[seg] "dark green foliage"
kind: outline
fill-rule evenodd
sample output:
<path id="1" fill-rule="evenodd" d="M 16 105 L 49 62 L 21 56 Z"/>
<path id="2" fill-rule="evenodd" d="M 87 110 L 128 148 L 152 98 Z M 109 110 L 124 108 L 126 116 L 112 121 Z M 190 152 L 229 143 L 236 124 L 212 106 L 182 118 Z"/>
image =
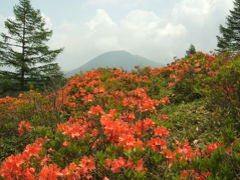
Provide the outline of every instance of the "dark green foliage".
<path id="1" fill-rule="evenodd" d="M 45 28 L 45 21 L 41 15 L 39 10 L 34 10 L 31 5 L 29 0 L 20 0 L 20 4 L 15 6 L 14 9 L 15 19 L 6 19 L 5 26 L 9 33 L 1 33 L 2 40 L 0 40 L 0 66 L 4 67 L 0 71 L 0 75 L 2 80 L 12 81 L 15 85 L 15 89 L 20 90 L 24 90 L 35 87 L 41 87 L 45 85 L 55 79 L 61 79 L 63 75 L 57 63 L 54 63 L 54 60 L 58 54 L 64 49 L 50 50 L 46 43 L 52 35 L 52 31 Z M 7 86 L 5 83 L 7 89 L 12 89 L 13 86 Z"/>
<path id="2" fill-rule="evenodd" d="M 66 114 L 63 112 L 59 112 L 56 102 L 56 95 L 48 93 L 49 97 L 48 99 L 42 97 L 37 95 L 39 94 L 35 92 L 25 92 L 23 96 L 27 99 L 33 103 L 20 103 L 13 108 L 17 111 L 13 113 L 13 112 L 6 110 L 10 107 L 4 104 L 0 104 L 0 110 L 2 111 L 0 114 L 0 162 L 10 155 L 15 154 L 22 152 L 26 145 L 34 142 L 38 138 L 47 136 L 51 137 L 56 130 L 57 124 L 66 121 Z M 33 127 L 30 133 L 27 133 L 22 136 L 19 135 L 18 128 L 18 124 L 22 121 L 27 121 L 31 123 Z M 49 104 L 52 108 L 50 111 Z M 9 104 L 11 107 L 12 103 Z"/>
<path id="3" fill-rule="evenodd" d="M 173 104 L 169 106 L 164 107 L 160 112 L 169 115 L 169 123 L 171 123 L 171 135 L 173 139 L 184 139 L 188 138 L 190 142 L 196 141 L 198 145 L 204 144 L 207 140 L 207 142 L 218 141 L 221 136 L 222 138 L 222 132 L 227 124 L 224 117 L 222 116 L 220 112 L 214 111 L 208 107 L 208 103 L 209 103 L 207 99 L 201 98 L 203 99 L 196 100 L 192 102 L 184 103 Z"/>
<path id="4" fill-rule="evenodd" d="M 188 57 L 192 54 L 196 54 L 196 50 L 194 45 L 192 43 L 189 48 L 186 52 L 186 57 Z"/>
<path id="5" fill-rule="evenodd" d="M 235 152 L 227 154 L 226 152 L 226 148 L 225 147 L 221 147 L 218 149 L 213 151 L 211 157 L 209 157 L 199 160 L 201 159 L 197 159 L 192 162 L 193 168 L 202 169 L 200 170 L 205 171 L 207 170 L 211 172 L 212 172 L 211 178 L 209 179 L 220 179 L 219 176 L 222 179 L 239 179 L 239 175 L 240 165 L 239 167 L 240 160 L 239 155 L 236 153 Z M 238 146 L 239 148 L 239 142 L 232 147 L 234 148 Z M 218 163 L 220 162 L 225 162 L 223 163 Z"/>
<path id="6" fill-rule="evenodd" d="M 238 58 L 228 61 L 227 65 L 223 66 L 218 70 L 218 74 L 215 76 L 206 78 L 202 78 L 200 82 L 201 82 L 202 85 L 203 83 L 205 88 L 202 87 L 202 90 L 198 89 L 200 93 L 205 94 L 203 95 L 208 96 L 212 103 L 219 107 L 221 107 L 227 114 L 232 115 L 234 119 L 238 120 L 240 116 L 240 78 L 239 80 L 240 74 L 240 60 L 239 56 Z"/>
<path id="7" fill-rule="evenodd" d="M 173 89 L 173 93 L 171 99 L 172 101 L 176 103 L 185 102 L 190 102 L 195 100 L 201 98 L 201 95 L 195 91 L 195 87 L 197 86 L 197 79 L 194 75 L 189 73 L 183 81 L 181 81 L 174 86 Z"/>
<path id="8" fill-rule="evenodd" d="M 6 77 L 7 76 L 2 77 L 4 76 L 0 76 L 0 96 L 1 98 L 7 96 L 7 95 L 12 97 L 16 97 L 18 93 L 18 88 L 16 87 L 16 83 L 18 83 L 15 79 L 15 81 L 11 79 Z"/>
<path id="9" fill-rule="evenodd" d="M 234 6 L 233 10 L 230 10 L 230 15 L 227 16 L 226 21 L 227 19 L 226 26 L 225 28 L 223 25 L 220 25 L 220 30 L 221 36 L 217 36 L 218 44 L 217 43 L 218 49 L 218 51 L 222 52 L 225 51 L 231 51 L 236 52 L 240 50 L 240 26 L 239 22 L 240 18 L 240 0 L 235 0 L 234 2 Z"/>

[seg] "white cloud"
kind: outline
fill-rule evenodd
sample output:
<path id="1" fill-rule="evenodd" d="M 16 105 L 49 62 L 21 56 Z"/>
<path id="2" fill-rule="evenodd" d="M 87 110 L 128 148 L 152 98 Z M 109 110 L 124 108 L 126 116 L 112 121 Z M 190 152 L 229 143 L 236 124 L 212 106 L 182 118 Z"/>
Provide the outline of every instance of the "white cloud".
<path id="1" fill-rule="evenodd" d="M 135 7 L 144 1 L 142 0 L 88 0 L 86 4 L 87 5 L 99 5 L 97 6 L 101 5 L 99 6 L 106 5 L 118 5 L 128 7 Z"/>
<path id="2" fill-rule="evenodd" d="M 178 3 L 175 6 L 172 11 L 172 15 L 176 21 L 183 21 L 189 24 L 192 23 L 195 25 L 200 26 L 204 24 L 209 21 L 209 17 L 213 18 L 212 17 L 213 13 L 218 11 L 223 14 L 227 14 L 226 13 L 231 6 L 232 8 L 232 2 L 229 0 L 200 0 L 202 1 L 196 0 L 183 0 Z M 213 17 L 216 18 L 218 17 Z"/>
<path id="3" fill-rule="evenodd" d="M 3 32 L 4 27 L 4 23 L 5 19 L 4 16 L 0 15 L 0 32 Z"/>
<path id="4" fill-rule="evenodd" d="M 0 15 L 0 22 L 1 24 L 4 20 L 5 19 L 4 16 Z"/>
<path id="5" fill-rule="evenodd" d="M 45 20 L 45 27 L 49 29 L 52 29 L 53 27 L 53 25 L 50 18 L 46 15 L 43 13 L 41 13 L 41 17 L 42 15 L 44 22 Z"/>
<path id="6" fill-rule="evenodd" d="M 92 30 L 100 29 L 104 29 L 108 28 L 107 29 L 116 27 L 116 25 L 112 20 L 108 14 L 102 9 L 98 9 L 95 17 L 91 20 L 87 24 L 91 31 Z"/>
<path id="7" fill-rule="evenodd" d="M 164 23 L 164 20 L 162 19 L 153 12 L 151 12 L 140 10 L 134 10 L 130 12 L 122 22 L 124 26 L 130 29 L 137 30 L 139 31 L 139 27 L 143 28 L 141 30 L 153 29 L 158 27 Z"/>
<path id="8" fill-rule="evenodd" d="M 165 59 L 171 55 L 171 56 L 180 51 L 174 46 L 179 45 L 179 39 L 181 39 L 187 34 L 186 28 L 181 24 L 177 24 L 168 22 L 164 19 L 162 19 L 153 12 L 138 10 L 131 11 L 130 13 L 119 22 L 114 22 L 105 10 L 99 9 L 91 20 L 85 24 L 72 24 L 66 23 L 61 26 L 54 32 L 54 36 L 52 41 L 52 46 L 65 46 L 65 51 L 60 58 L 60 64 L 69 70 L 86 63 L 86 61 L 104 52 L 114 50 L 125 50 L 157 60 Z M 66 63 L 66 59 L 70 60 L 72 62 Z M 73 53 L 75 58 L 73 60 Z M 171 48 L 171 50 L 166 50 Z"/>
<path id="9" fill-rule="evenodd" d="M 118 3 L 123 0 L 89 0 L 89 3 L 92 4 L 103 4 L 108 3 L 106 4 L 113 3 Z"/>
<path id="10" fill-rule="evenodd" d="M 188 44 L 193 43 L 197 48 L 199 50 L 207 52 L 210 50 L 216 49 L 217 40 L 215 36 L 219 34 L 219 25 L 225 23 L 226 16 L 228 15 L 228 11 L 232 8 L 232 2 L 228 0 L 200 0 L 202 1 L 196 0 L 183 0 L 178 3 L 174 6 L 172 13 L 172 20 L 179 23 L 183 24 L 187 28 L 188 32 L 188 36 L 185 40 Z"/>
<path id="11" fill-rule="evenodd" d="M 175 8 L 173 9 L 173 13 L 176 13 L 176 15 L 182 15 L 191 16 L 191 18 L 194 18 L 194 16 L 203 16 L 207 15 L 210 11 L 211 4 L 213 3 L 213 0 L 200 0 L 202 1 L 196 0 L 183 0 L 176 4 Z"/>

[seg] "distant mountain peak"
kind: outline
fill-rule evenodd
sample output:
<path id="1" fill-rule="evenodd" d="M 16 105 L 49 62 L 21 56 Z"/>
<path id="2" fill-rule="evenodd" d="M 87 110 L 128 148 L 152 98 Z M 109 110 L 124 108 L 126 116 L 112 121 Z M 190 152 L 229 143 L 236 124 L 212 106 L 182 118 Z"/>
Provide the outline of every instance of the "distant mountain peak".
<path id="1" fill-rule="evenodd" d="M 111 51 L 108 51 L 102 54 L 102 55 L 111 54 L 131 54 L 131 53 L 125 50 L 115 50 Z"/>
<path id="2" fill-rule="evenodd" d="M 109 56 L 136 56 L 134 55 L 129 52 L 125 50 L 115 50 L 113 51 L 109 51 L 97 56 L 98 57 L 96 57 L 93 59 L 104 56 L 106 57 Z"/>
<path id="3" fill-rule="evenodd" d="M 78 68 L 73 70 L 66 73 L 67 76 L 71 76 L 77 73 L 88 71 L 94 69 L 101 67 L 107 67 L 111 68 L 116 67 L 114 68 L 119 68 L 130 71 L 130 70 L 134 69 L 134 66 L 139 65 L 142 67 L 146 66 L 157 67 L 161 67 L 161 64 L 150 60 L 144 57 L 136 55 L 134 55 L 127 51 L 123 50 L 114 50 L 116 51 L 112 51 L 106 52 L 92 59 L 85 64 Z"/>

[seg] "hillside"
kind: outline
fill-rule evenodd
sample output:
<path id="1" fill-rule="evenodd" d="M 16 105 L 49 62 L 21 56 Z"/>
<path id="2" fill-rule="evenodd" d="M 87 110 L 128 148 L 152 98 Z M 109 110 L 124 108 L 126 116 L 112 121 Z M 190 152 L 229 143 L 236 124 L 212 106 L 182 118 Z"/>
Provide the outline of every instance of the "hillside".
<path id="1" fill-rule="evenodd" d="M 7 97 L 0 99 L 0 179 L 83 179 L 116 180 L 132 179 L 141 180 L 157 180 L 161 179 L 178 180 L 182 179 L 201 180 L 232 180 L 239 179 L 240 165 L 240 78 L 240 56 L 212 55 L 198 52 L 197 54 L 182 59 L 166 67 L 158 68 L 145 68 L 130 72 L 112 68 L 105 68 L 89 71 L 69 78 L 67 83 L 60 90 L 41 92 L 31 91 L 20 94 L 17 98 Z"/>
<path id="2" fill-rule="evenodd" d="M 130 71 L 130 70 L 134 69 L 134 66 L 139 65 L 142 67 L 148 66 L 155 67 L 159 67 L 163 66 L 159 63 L 155 62 L 143 57 L 136 55 L 134 55 L 126 51 L 111 51 L 106 53 L 105 53 L 98 56 L 90 60 L 85 64 L 80 67 L 68 72 L 66 72 L 66 74 L 68 77 L 80 72 L 84 72 L 101 67 L 119 68 L 122 69 Z"/>

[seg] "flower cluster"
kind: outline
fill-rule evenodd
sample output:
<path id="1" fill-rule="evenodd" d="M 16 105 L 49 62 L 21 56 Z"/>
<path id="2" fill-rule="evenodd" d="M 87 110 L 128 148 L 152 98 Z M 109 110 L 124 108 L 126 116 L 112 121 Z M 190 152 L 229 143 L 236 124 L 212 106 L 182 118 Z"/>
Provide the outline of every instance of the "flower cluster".
<path id="1" fill-rule="evenodd" d="M 29 132 L 31 128 L 31 126 L 29 122 L 28 123 L 24 121 L 21 121 L 19 124 L 18 131 L 21 136 L 24 134 L 25 130 Z"/>

